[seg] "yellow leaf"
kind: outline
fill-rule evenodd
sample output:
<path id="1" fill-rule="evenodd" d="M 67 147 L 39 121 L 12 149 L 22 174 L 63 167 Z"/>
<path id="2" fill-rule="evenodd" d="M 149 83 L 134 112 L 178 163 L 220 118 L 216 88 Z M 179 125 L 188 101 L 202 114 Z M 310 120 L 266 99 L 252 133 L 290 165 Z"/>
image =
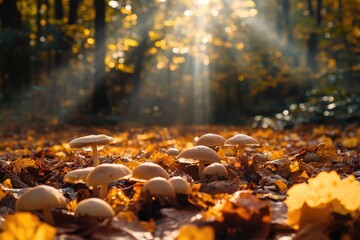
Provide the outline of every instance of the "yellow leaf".
<path id="1" fill-rule="evenodd" d="M 124 219 L 127 222 L 132 222 L 138 219 L 137 218 L 137 217 L 134 212 L 130 211 L 122 211 L 117 214 L 118 218 Z"/>
<path id="2" fill-rule="evenodd" d="M 114 209 L 119 208 L 123 208 L 129 204 L 130 203 L 130 199 L 126 196 L 122 190 L 117 188 L 112 187 L 109 191 L 107 197 L 107 201 Z"/>
<path id="3" fill-rule="evenodd" d="M 15 240 L 26 240 L 30 239 L 43 240 L 50 240 L 55 239 L 56 229 L 50 225 L 46 223 L 42 222 L 34 215 L 28 212 L 19 212 L 14 214 L 6 216 L 4 221 L 3 226 L 4 231 L 0 235 L 0 239 Z"/>
<path id="4" fill-rule="evenodd" d="M 211 227 L 210 226 L 198 227 L 195 225 L 190 224 L 186 225 L 183 225 L 179 230 L 179 234 L 176 238 L 176 240 L 201 240 L 205 239 L 210 240 L 214 240 L 215 238 L 214 229 Z"/>
<path id="5" fill-rule="evenodd" d="M 5 197 L 6 193 L 6 192 L 1 189 L 0 190 L 0 201 Z"/>
<path id="6" fill-rule="evenodd" d="M 11 163 L 13 167 L 13 171 L 17 174 L 19 174 L 22 170 L 22 169 L 26 168 L 31 167 L 37 168 L 35 160 L 34 160 L 30 158 L 20 158 Z"/>
<path id="7" fill-rule="evenodd" d="M 4 186 L 8 188 L 13 188 L 13 186 L 11 180 L 12 179 L 7 178 L 3 183 Z"/>
<path id="8" fill-rule="evenodd" d="M 156 228 L 156 224 L 154 220 L 152 219 L 148 220 L 150 221 L 141 221 L 140 223 L 145 230 L 149 232 L 153 232 Z"/>
<path id="9" fill-rule="evenodd" d="M 355 177 L 351 175 L 344 179 L 339 183 L 337 188 L 334 190 L 333 195 L 334 199 L 336 199 L 340 203 L 334 202 L 332 207 L 336 210 L 338 205 L 341 205 L 345 208 L 340 212 L 341 207 L 338 211 L 335 211 L 345 215 L 349 213 L 350 214 L 354 216 L 352 217 L 356 217 L 359 215 L 360 211 L 360 199 L 359 195 L 360 189 L 360 182 L 356 181 Z"/>
<path id="10" fill-rule="evenodd" d="M 306 224 L 318 223 L 331 220 L 332 213 L 335 213 L 343 215 L 349 215 L 355 218 L 359 217 L 360 211 L 360 199 L 358 195 L 360 191 L 360 182 L 356 181 L 354 176 L 350 176 L 342 180 L 338 174 L 334 171 L 329 173 L 325 172 L 321 172 L 314 178 L 308 179 L 308 184 L 304 183 L 295 185 L 289 189 L 287 199 L 284 201 L 288 208 L 288 224 L 296 229 L 304 228 Z M 318 214 L 314 214 L 315 211 Z"/>
<path id="11" fill-rule="evenodd" d="M 77 201 L 76 200 L 72 200 L 66 204 L 66 209 L 71 212 L 74 212 L 77 205 Z"/>
<path id="12" fill-rule="evenodd" d="M 355 148 L 357 147 L 359 143 L 357 138 L 355 137 L 349 137 L 351 138 L 346 138 L 341 141 L 341 145 L 346 148 L 351 149 L 351 148 Z"/>
<path id="13" fill-rule="evenodd" d="M 299 165 L 298 161 L 295 161 L 291 163 L 290 166 L 290 172 L 295 172 L 299 171 Z"/>
<path id="14" fill-rule="evenodd" d="M 278 150 L 280 151 L 272 151 L 270 154 L 270 160 L 274 160 L 282 158 L 285 156 L 283 152 L 284 151 Z"/>
<path id="15" fill-rule="evenodd" d="M 275 183 L 279 191 L 279 192 L 284 193 L 288 190 L 287 184 L 284 182 L 284 180 L 279 179 L 275 181 Z"/>

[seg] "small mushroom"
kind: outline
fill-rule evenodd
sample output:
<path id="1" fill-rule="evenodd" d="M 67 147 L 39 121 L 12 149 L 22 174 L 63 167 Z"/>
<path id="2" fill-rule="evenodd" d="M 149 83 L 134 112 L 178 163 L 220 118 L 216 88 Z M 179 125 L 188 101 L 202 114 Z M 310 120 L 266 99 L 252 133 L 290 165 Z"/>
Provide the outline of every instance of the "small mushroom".
<path id="1" fill-rule="evenodd" d="M 190 185 L 186 179 L 180 176 L 176 176 L 171 178 L 167 181 L 173 186 L 173 188 L 176 194 L 182 194 L 186 195 L 190 194 L 191 190 Z"/>
<path id="2" fill-rule="evenodd" d="M 165 178 L 159 177 L 155 177 L 146 182 L 144 186 L 142 188 L 141 192 L 144 193 L 147 191 L 153 196 L 157 197 L 160 201 L 164 198 L 168 198 L 170 202 L 174 205 L 177 205 L 177 202 L 175 192 L 173 187 Z"/>
<path id="3" fill-rule="evenodd" d="M 200 145 L 207 146 L 213 149 L 215 149 L 215 147 L 223 146 L 226 139 L 222 136 L 217 134 L 211 133 L 207 133 L 203 135 L 196 141 L 196 145 Z"/>
<path id="4" fill-rule="evenodd" d="M 98 150 L 100 150 L 106 145 L 117 142 L 115 141 L 117 140 L 112 137 L 102 134 L 98 135 L 91 135 L 80 137 L 75 139 L 70 142 L 69 143 L 70 148 L 82 148 L 85 150 L 92 150 L 93 154 L 93 166 L 95 167 L 99 165 L 98 152 Z"/>
<path id="5" fill-rule="evenodd" d="M 50 186 L 44 185 L 39 185 L 32 188 L 27 191 L 17 199 L 15 207 L 16 211 L 29 211 L 42 210 L 44 216 L 47 223 L 54 225 L 54 221 L 53 216 L 51 212 L 51 208 L 64 208 L 66 204 L 66 198 L 55 188 Z"/>
<path id="6" fill-rule="evenodd" d="M 217 178 L 222 177 L 228 179 L 228 174 L 227 170 L 224 165 L 223 165 L 220 163 L 213 163 L 208 166 L 204 168 L 203 173 L 205 175 L 207 175 L 216 176 Z"/>
<path id="7" fill-rule="evenodd" d="M 89 198 L 80 202 L 75 209 L 75 216 L 78 217 L 87 216 L 94 217 L 109 218 L 114 216 L 114 212 L 111 206 L 105 201 L 101 199 L 97 198 Z"/>
<path id="8" fill-rule="evenodd" d="M 258 146 L 260 145 L 259 141 L 252 137 L 245 134 L 238 134 L 230 138 L 225 141 L 224 146 L 237 146 L 237 151 L 236 155 L 240 157 L 243 155 L 245 147 L 248 146 Z"/>
<path id="9" fill-rule="evenodd" d="M 87 168 L 72 170 L 74 171 L 69 171 L 64 177 L 63 181 L 65 182 L 72 183 L 86 183 L 86 179 L 89 173 L 94 170 L 95 167 L 87 167 Z"/>
<path id="10" fill-rule="evenodd" d="M 169 179 L 168 182 L 172 185 L 176 195 L 177 201 L 180 206 L 185 206 L 190 204 L 189 199 L 189 194 L 191 193 L 191 189 L 190 185 L 186 179 L 180 176 L 176 176 Z"/>
<path id="11" fill-rule="evenodd" d="M 207 163 L 219 162 L 220 164 L 220 160 L 215 151 L 208 147 L 199 145 L 200 146 L 195 146 L 188 149 L 182 151 L 177 157 L 179 162 L 188 163 L 194 163 L 194 161 L 199 163 L 198 170 L 200 180 L 204 180 L 203 172 L 204 168 L 204 164 Z M 191 159 L 193 160 L 188 160 L 186 159 Z"/>
<path id="12" fill-rule="evenodd" d="M 124 165 L 120 164 L 102 164 L 94 168 L 94 170 L 89 173 L 86 180 L 86 185 L 88 186 L 92 186 L 95 190 L 100 184 L 100 189 L 99 198 L 105 198 L 107 194 L 108 190 L 108 184 L 113 181 L 120 179 L 122 179 L 129 178 L 132 174 L 130 169 Z"/>
<path id="13" fill-rule="evenodd" d="M 173 147 L 171 148 L 170 148 L 166 150 L 166 154 L 170 155 L 171 156 L 176 156 L 180 153 L 179 149 Z"/>
<path id="14" fill-rule="evenodd" d="M 269 158 L 266 156 L 260 153 L 257 153 L 253 155 L 251 159 L 253 163 L 257 165 L 258 166 L 263 166 L 268 160 L 269 162 Z"/>
<path id="15" fill-rule="evenodd" d="M 318 162 L 320 161 L 320 157 L 317 153 L 311 152 L 309 153 L 308 153 L 304 156 L 303 160 L 305 163 L 314 162 Z"/>
<path id="16" fill-rule="evenodd" d="M 151 162 L 144 162 L 135 167 L 132 171 L 132 176 L 131 180 L 140 181 L 146 181 L 152 179 L 150 178 L 158 177 L 162 177 L 166 179 L 169 179 L 169 176 L 167 172 L 159 165 L 155 163 Z"/>

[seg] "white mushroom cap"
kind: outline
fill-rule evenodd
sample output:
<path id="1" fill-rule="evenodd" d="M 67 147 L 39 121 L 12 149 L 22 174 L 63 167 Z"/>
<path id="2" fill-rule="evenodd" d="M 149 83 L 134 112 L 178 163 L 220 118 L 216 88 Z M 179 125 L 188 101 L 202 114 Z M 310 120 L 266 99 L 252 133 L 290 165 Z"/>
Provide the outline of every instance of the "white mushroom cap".
<path id="1" fill-rule="evenodd" d="M 105 198 L 108 190 L 108 183 L 116 180 L 121 179 L 129 178 L 132 174 L 131 170 L 127 167 L 125 165 L 119 164 L 101 164 L 94 168 L 94 170 L 89 173 L 86 179 L 86 185 L 89 186 L 93 186 L 94 190 L 95 196 L 97 195 L 97 186 L 99 185 L 101 186 L 99 196 L 99 198 Z"/>
<path id="2" fill-rule="evenodd" d="M 248 145 L 260 145 L 259 141 L 252 137 L 245 134 L 238 134 L 226 140 L 224 144 L 226 146 L 231 146 Z"/>
<path id="3" fill-rule="evenodd" d="M 211 147 L 218 146 L 223 146 L 226 139 L 222 136 L 217 134 L 211 133 L 207 133 L 203 135 L 196 141 L 196 145 L 202 145 Z"/>
<path id="4" fill-rule="evenodd" d="M 204 167 L 204 163 L 207 163 L 220 162 L 220 160 L 218 156 L 215 151 L 208 147 L 199 145 L 200 146 L 195 146 L 188 149 L 182 151 L 177 157 L 179 162 L 186 163 L 192 163 L 195 161 L 194 160 L 199 162 L 198 171 L 200 180 L 204 180 L 203 171 Z M 193 159 L 189 161 L 188 159 Z"/>
<path id="5" fill-rule="evenodd" d="M 64 208 L 66 204 L 66 198 L 55 188 L 50 186 L 44 185 L 39 185 L 33 188 L 32 188 L 27 191 L 17 199 L 15 207 L 16 211 L 25 211 L 42 210 L 46 221 L 50 224 L 54 224 L 53 216 L 51 212 L 51 208 Z"/>
<path id="6" fill-rule="evenodd" d="M 224 165 L 223 165 L 219 163 L 213 163 L 208 166 L 204 168 L 203 174 L 206 175 L 216 175 L 221 176 L 227 178 L 228 178 L 228 174 L 227 170 Z"/>
<path id="7" fill-rule="evenodd" d="M 102 134 L 98 135 L 91 135 L 80 137 L 75 139 L 70 142 L 69 143 L 70 148 L 84 148 L 93 145 L 100 146 L 104 146 L 116 142 L 116 139 L 112 137 Z"/>
<path id="8" fill-rule="evenodd" d="M 137 181 L 145 181 L 155 177 L 161 177 L 167 179 L 169 179 L 169 176 L 167 172 L 159 165 L 155 163 L 151 162 L 144 162 L 135 167 L 132 171 L 132 178 L 130 179 Z"/>
<path id="9" fill-rule="evenodd" d="M 86 179 L 86 184 L 89 186 L 96 186 L 104 184 L 108 184 L 110 182 L 120 179 L 129 178 L 132 174 L 131 170 L 127 167 L 125 165 L 119 164 L 110 164 L 104 163 L 94 168 L 94 170 L 89 173 Z"/>
<path id="10" fill-rule="evenodd" d="M 92 149 L 93 155 L 93 166 L 99 166 L 98 151 L 102 149 L 104 145 L 105 145 L 117 142 L 115 141 L 117 140 L 109 136 L 102 134 L 99 135 L 91 135 L 80 137 L 71 141 L 69 144 L 70 148 L 82 148 L 87 151 L 91 151 Z"/>
<path id="11" fill-rule="evenodd" d="M 114 216 L 114 212 L 111 206 L 105 201 L 101 199 L 97 198 L 89 198 L 80 202 L 75 209 L 75 216 L 78 217 L 85 216 L 100 217 L 105 218 Z"/>
<path id="12" fill-rule="evenodd" d="M 173 156 L 177 156 L 180 152 L 180 150 L 176 148 L 172 147 L 174 148 L 168 148 L 170 149 L 166 150 L 166 154 Z"/>
<path id="13" fill-rule="evenodd" d="M 220 162 L 220 160 L 218 156 L 215 151 L 208 147 L 199 145 L 200 146 L 195 146 L 188 149 L 182 151 L 177 157 L 179 160 L 179 162 L 192 163 L 195 161 L 189 161 L 185 159 L 190 159 L 205 162 Z"/>
<path id="14" fill-rule="evenodd" d="M 156 197 L 167 197 L 171 200 L 176 201 L 176 197 L 174 189 L 170 183 L 164 178 L 160 177 L 156 177 L 151 179 L 147 182 L 145 184 L 142 188 L 142 193 L 149 191 L 151 195 L 153 195 Z"/>
<path id="15" fill-rule="evenodd" d="M 32 188 L 27 191 L 17 199 L 15 207 L 16 211 L 27 211 L 40 210 L 46 208 L 61 208 L 65 207 L 66 203 L 66 199 L 56 188 L 46 185 L 39 185 Z"/>
<path id="16" fill-rule="evenodd" d="M 191 191 L 190 185 L 185 178 L 184 178 L 180 176 L 176 176 L 171 178 L 167 181 L 173 186 L 175 193 L 179 194 L 183 194 L 188 195 Z"/>
<path id="17" fill-rule="evenodd" d="M 89 173 L 94 170 L 94 167 L 87 167 L 87 168 L 72 170 L 74 171 L 69 171 L 64 177 L 63 181 L 65 182 L 74 183 L 86 183 L 86 179 Z"/>

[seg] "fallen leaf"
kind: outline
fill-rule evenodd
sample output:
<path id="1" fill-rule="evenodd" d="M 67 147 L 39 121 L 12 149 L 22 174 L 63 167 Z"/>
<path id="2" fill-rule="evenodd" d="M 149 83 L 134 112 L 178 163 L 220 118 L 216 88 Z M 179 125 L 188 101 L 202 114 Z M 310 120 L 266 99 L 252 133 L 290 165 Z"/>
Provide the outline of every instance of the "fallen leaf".
<path id="1" fill-rule="evenodd" d="M 179 232 L 178 236 L 174 239 L 179 240 L 201 240 L 205 239 L 210 240 L 214 240 L 215 238 L 214 230 L 212 227 L 208 226 L 199 227 L 195 225 L 187 224 L 189 225 L 184 225 L 177 231 Z"/>
<path id="2" fill-rule="evenodd" d="M 4 231 L 0 235 L 0 239 L 13 240 L 27 240 L 31 239 L 42 240 L 54 240 L 56 233 L 56 229 L 50 225 L 46 223 L 42 222 L 34 215 L 28 212 L 19 212 L 14 214 L 6 216 L 4 221 L 3 226 Z"/>

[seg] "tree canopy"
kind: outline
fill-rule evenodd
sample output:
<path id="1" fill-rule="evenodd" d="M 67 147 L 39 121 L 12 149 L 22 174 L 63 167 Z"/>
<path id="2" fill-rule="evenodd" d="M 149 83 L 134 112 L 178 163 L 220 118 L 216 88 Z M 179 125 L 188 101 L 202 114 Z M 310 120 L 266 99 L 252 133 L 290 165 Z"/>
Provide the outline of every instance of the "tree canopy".
<path id="1" fill-rule="evenodd" d="M 222 1 L 218 0 L 161 0 L 147 1 L 99 0 L 65 0 L 1 0 L 0 5 L 1 30 L 0 35 L 0 84 L 2 102 L 22 101 L 27 94 L 23 109 L 27 112 L 27 104 L 44 104 L 43 114 L 67 121 L 72 116 L 90 112 L 115 119 L 140 119 L 152 122 L 210 123 L 215 122 L 238 122 L 259 114 L 267 116 L 290 109 L 290 105 L 309 104 L 309 95 L 313 99 L 329 96 L 333 97 L 336 105 L 350 97 L 359 93 L 359 65 L 360 9 L 358 1 L 344 0 Z M 343 115 L 356 113 L 358 103 L 351 102 Z M 329 109 L 321 109 L 322 104 L 320 99 L 317 105 L 325 118 Z"/>

